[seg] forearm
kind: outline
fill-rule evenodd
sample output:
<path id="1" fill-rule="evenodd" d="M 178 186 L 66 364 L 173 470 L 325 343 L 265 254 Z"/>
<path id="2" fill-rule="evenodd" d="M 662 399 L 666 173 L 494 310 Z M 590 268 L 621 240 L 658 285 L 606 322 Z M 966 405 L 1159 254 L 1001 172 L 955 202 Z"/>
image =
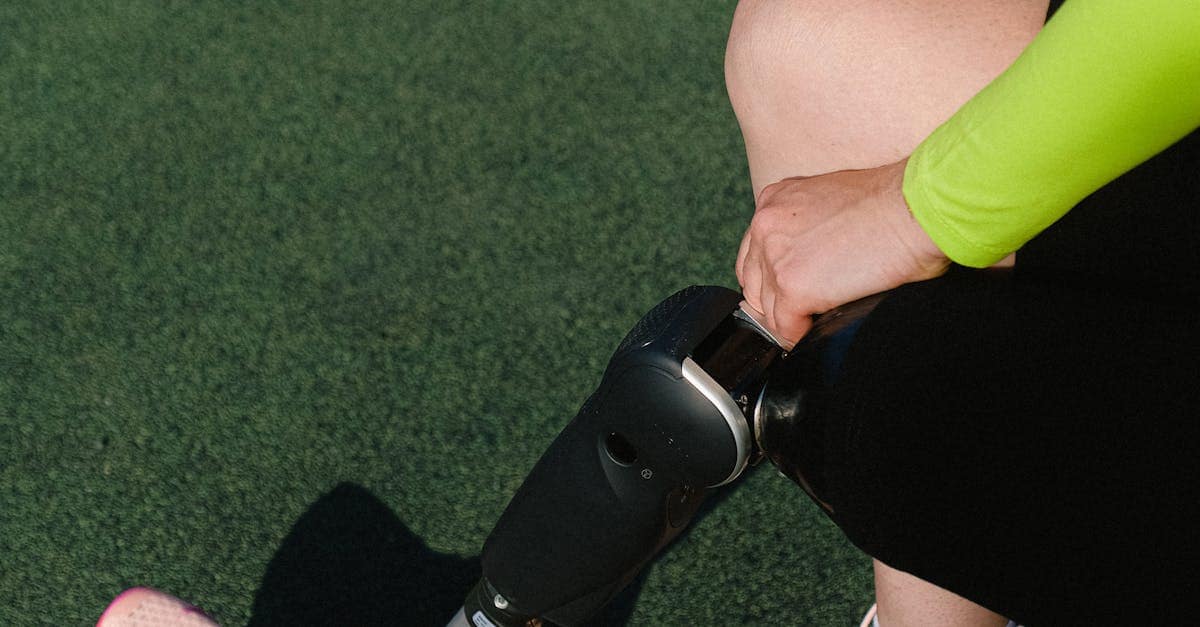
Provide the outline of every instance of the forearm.
<path id="1" fill-rule="evenodd" d="M 950 258 L 965 265 L 986 266 L 1006 256 L 1056 220 L 1089 193 L 1173 143 L 1200 124 L 1200 0 L 1075 0 L 1068 2 L 1011 67 L 964 106 L 919 146 L 908 162 L 904 182 L 904 195 L 917 221 Z"/>

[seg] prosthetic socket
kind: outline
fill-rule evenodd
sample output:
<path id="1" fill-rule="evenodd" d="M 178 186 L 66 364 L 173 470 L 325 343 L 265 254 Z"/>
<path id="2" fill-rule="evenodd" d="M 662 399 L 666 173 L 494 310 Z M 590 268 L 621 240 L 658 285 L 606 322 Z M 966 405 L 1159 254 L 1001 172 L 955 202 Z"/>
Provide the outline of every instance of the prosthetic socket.
<path id="1" fill-rule="evenodd" d="M 582 623 L 616 595 L 659 551 L 685 528 L 710 490 L 735 480 L 748 464 L 766 456 L 825 508 L 813 489 L 814 457 L 801 444 L 806 437 L 805 409 L 838 372 L 841 356 L 859 321 L 880 300 L 860 301 L 821 316 L 805 339 L 789 353 L 753 317 L 738 307 L 742 296 L 722 287 L 694 286 L 674 294 L 646 314 L 619 344 L 596 390 L 544 454 L 514 496 L 484 545 L 482 556 L 483 579 L 470 594 L 458 619 L 476 627 L 536 626 L 547 620 L 565 627 Z"/>

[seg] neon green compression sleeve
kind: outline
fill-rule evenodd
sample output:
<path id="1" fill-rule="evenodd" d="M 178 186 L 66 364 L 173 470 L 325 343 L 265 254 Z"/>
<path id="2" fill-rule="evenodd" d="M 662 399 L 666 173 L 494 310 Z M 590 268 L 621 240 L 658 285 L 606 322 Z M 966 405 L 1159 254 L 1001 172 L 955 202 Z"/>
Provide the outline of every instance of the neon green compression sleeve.
<path id="1" fill-rule="evenodd" d="M 1200 125 L 1200 0 L 1068 0 L 1011 67 L 927 138 L 909 157 L 902 190 L 916 219 L 944 253 L 958 264 L 980 267 L 990 265 L 1020 247 L 1090 193 L 1165 148 Z"/>

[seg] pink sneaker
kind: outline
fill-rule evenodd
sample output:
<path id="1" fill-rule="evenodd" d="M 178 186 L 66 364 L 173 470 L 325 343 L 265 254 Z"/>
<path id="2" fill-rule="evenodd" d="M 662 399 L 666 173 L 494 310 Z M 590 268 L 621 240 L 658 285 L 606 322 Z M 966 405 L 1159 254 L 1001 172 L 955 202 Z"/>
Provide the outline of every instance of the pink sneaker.
<path id="1" fill-rule="evenodd" d="M 219 625 L 197 608 L 177 598 L 162 592 L 144 587 L 136 587 L 124 591 L 114 599 L 104 611 L 97 623 L 97 627 L 219 627 Z"/>

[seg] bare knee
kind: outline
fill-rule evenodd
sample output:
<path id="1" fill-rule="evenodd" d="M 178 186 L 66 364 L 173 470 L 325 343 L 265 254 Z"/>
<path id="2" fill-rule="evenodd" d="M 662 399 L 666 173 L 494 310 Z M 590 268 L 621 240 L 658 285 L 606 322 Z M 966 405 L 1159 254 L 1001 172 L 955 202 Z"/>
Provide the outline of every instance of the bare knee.
<path id="1" fill-rule="evenodd" d="M 873 167 L 900 159 L 969 98 L 1005 69 L 1039 30 L 1045 14 L 1046 0 L 895 0 L 887 3 L 856 1 L 845 2 L 741 0 L 734 15 L 725 60 L 727 90 L 745 138 L 755 190 L 787 176 L 816 174 L 841 169 Z"/>
<path id="2" fill-rule="evenodd" d="M 828 96 L 835 76 L 830 57 L 836 55 L 839 42 L 830 33 L 832 24 L 837 20 L 836 11 L 826 3 L 810 0 L 798 2 L 777 2 L 770 0 L 741 0 L 735 12 L 725 55 L 725 76 L 728 95 L 741 127 L 749 155 L 755 194 L 764 186 L 788 175 L 813 174 L 817 171 L 801 172 L 764 177 L 764 170 L 776 170 L 765 166 L 763 153 L 770 150 L 772 142 L 766 141 L 777 129 L 785 129 L 789 137 L 803 141 L 817 125 L 816 117 L 825 104 L 833 102 Z"/>
<path id="3" fill-rule="evenodd" d="M 833 32 L 839 18 L 837 10 L 828 3 L 812 0 L 793 2 L 779 2 L 771 0 L 741 0 L 736 8 L 728 40 L 725 59 L 726 84 L 732 104 L 739 117 L 757 117 L 780 113 L 777 109 L 801 106 L 798 96 L 808 95 L 819 97 L 821 90 L 808 79 L 816 79 L 821 83 L 833 73 L 826 56 L 836 54 L 840 36 Z"/>

